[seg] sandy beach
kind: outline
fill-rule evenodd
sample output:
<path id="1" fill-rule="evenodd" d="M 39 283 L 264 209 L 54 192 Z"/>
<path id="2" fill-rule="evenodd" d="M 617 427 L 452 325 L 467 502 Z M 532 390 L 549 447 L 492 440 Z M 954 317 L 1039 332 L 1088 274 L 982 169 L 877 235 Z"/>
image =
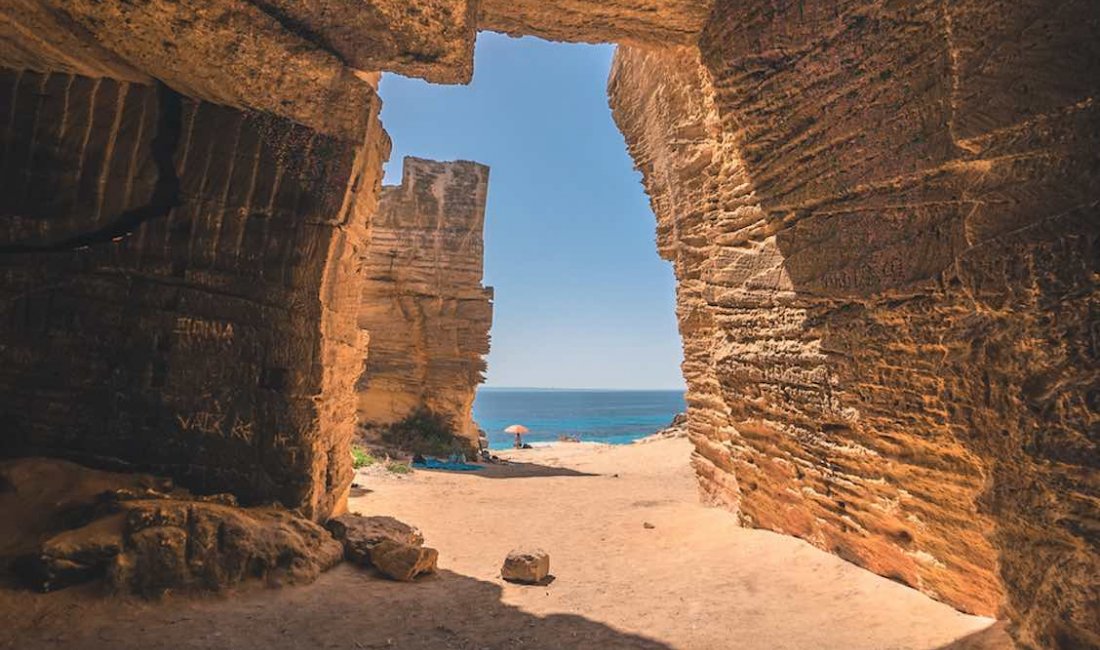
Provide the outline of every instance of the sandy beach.
<path id="1" fill-rule="evenodd" d="M 543 619 L 556 616 L 580 617 L 675 648 L 819 649 L 922 649 L 943 648 L 1009 648 L 1007 636 L 988 619 L 963 615 L 909 588 L 866 571 L 790 537 L 740 527 L 731 513 L 699 504 L 689 463 L 690 443 L 682 437 L 616 446 L 566 443 L 499 453 L 515 463 L 476 473 L 422 472 L 400 477 L 377 474 L 362 478 L 363 489 L 351 502 L 351 509 L 366 514 L 390 514 L 422 528 L 428 544 L 441 550 L 440 568 L 500 587 L 502 603 Z M 547 587 L 524 587 L 503 582 L 498 576 L 502 559 L 515 546 L 538 546 L 549 552 L 555 581 Z M 570 626 L 563 624 L 562 635 L 568 638 Z"/>
<path id="2" fill-rule="evenodd" d="M 500 453 L 514 462 L 471 473 L 420 471 L 398 476 L 377 466 L 359 472 L 350 508 L 364 514 L 389 514 L 422 528 L 427 544 L 440 550 L 439 573 L 411 583 L 395 583 L 345 563 L 308 585 L 273 590 L 255 586 L 212 597 L 169 596 L 159 602 L 99 597 L 93 585 L 45 595 L 4 590 L 0 608 L 0 648 L 264 648 L 393 648 L 426 649 L 597 648 L 792 650 L 814 649 L 857 650 L 1001 650 L 1011 647 L 1003 630 L 991 620 L 963 615 L 911 589 L 867 572 L 795 539 L 763 531 L 740 528 L 731 513 L 699 505 L 689 463 L 690 444 L 682 438 L 623 445 L 566 444 Z M 528 544 L 549 551 L 554 582 L 542 587 L 511 585 L 498 577 L 502 560 L 510 549 Z"/>

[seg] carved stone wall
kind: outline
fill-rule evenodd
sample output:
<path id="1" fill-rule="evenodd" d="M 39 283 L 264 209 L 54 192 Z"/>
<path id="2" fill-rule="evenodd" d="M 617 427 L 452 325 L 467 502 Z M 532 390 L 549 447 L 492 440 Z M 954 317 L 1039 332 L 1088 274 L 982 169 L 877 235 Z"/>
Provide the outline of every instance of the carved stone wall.
<path id="1" fill-rule="evenodd" d="M 359 386 L 359 417 L 369 431 L 401 420 L 420 406 L 451 418 L 456 434 L 476 446 L 479 433 L 471 415 L 477 386 L 484 380 L 485 356 L 489 351 L 489 333 L 492 317 L 492 290 L 483 286 L 483 234 L 489 167 L 471 162 L 439 162 L 415 158 L 405 158 L 401 185 L 383 188 L 378 212 L 372 220 L 370 245 L 364 258 L 366 280 L 363 286 L 358 325 L 370 336 L 369 356 Z"/>
<path id="2" fill-rule="evenodd" d="M 232 491 L 247 502 L 275 499 L 319 518 L 339 507 L 352 473 L 347 451 L 354 424 L 354 383 L 364 352 L 355 320 L 358 297 L 355 281 L 388 143 L 378 122 L 376 101 L 357 140 L 332 137 L 279 118 L 187 99 L 163 87 L 61 74 L 5 71 L 0 72 L 0 113 L 6 118 L 0 160 L 0 314 L 0 383 L 1 453 L 60 455 L 101 464 L 138 467 L 172 475 L 197 491 Z"/>
<path id="3" fill-rule="evenodd" d="M 1100 604 L 1095 587 L 1100 490 L 1097 415 L 1100 242 L 1100 167 L 1097 163 L 1098 17 L 1095 6 L 1073 2 L 1045 9 L 1038 3 L 791 3 L 719 3 L 701 40 L 699 66 L 691 53 L 620 50 L 610 86 L 613 106 L 653 199 L 661 251 L 675 263 L 696 464 L 705 494 L 737 510 L 745 522 L 794 535 L 974 613 L 1007 613 L 1027 647 L 1089 647 L 1100 644 Z"/>

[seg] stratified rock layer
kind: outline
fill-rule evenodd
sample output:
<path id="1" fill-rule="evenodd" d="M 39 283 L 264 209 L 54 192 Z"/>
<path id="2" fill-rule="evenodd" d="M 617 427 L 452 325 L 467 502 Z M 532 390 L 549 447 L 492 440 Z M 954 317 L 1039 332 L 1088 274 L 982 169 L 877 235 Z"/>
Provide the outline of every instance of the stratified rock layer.
<path id="1" fill-rule="evenodd" d="M 791 3 L 719 2 L 696 52 L 620 50 L 611 81 L 612 104 L 654 203 L 661 253 L 675 263 L 695 464 L 706 495 L 738 511 L 745 522 L 794 535 L 971 612 L 994 614 L 1001 608 L 1015 621 L 1014 634 L 1029 647 L 1088 648 L 1100 644 L 1098 499 L 1100 492 L 1096 388 L 1099 384 L 1100 163 L 1097 158 L 1098 14 L 1087 2 L 1066 2 L 1053 12 L 1037 3 Z M 1074 72 L 1059 70 L 1054 51 L 1072 57 Z"/>
<path id="2" fill-rule="evenodd" d="M 357 139 L 335 138 L 283 119 L 192 100 L 162 87 L 61 74 L 0 71 L 0 113 L 7 115 L 0 158 L 0 288 L 3 303 L 0 324 L 0 413 L 5 424 L 0 449 L 4 454 L 57 454 L 113 466 L 126 465 L 171 475 L 198 492 L 233 492 L 246 503 L 276 499 L 319 519 L 340 508 L 353 472 L 348 452 L 355 417 L 354 386 L 366 348 L 356 324 L 359 262 L 388 144 L 377 118 L 377 99 Z"/>
<path id="3" fill-rule="evenodd" d="M 653 47 L 695 44 L 714 4 L 713 0 L 480 0 L 478 24 L 479 29 L 501 32 L 516 36 L 532 35 L 555 41 L 600 43 L 610 42 L 642 44 Z"/>
<path id="4" fill-rule="evenodd" d="M 420 407 L 451 418 L 456 433 L 476 448 L 478 435 L 471 413 L 477 387 L 483 380 L 492 314 L 492 290 L 482 286 L 483 266 L 483 231 L 489 167 L 465 161 L 445 163 L 406 157 L 402 185 L 383 188 L 379 208 L 371 223 L 371 242 L 364 259 L 366 280 L 363 286 L 359 325 L 370 336 L 369 355 L 359 386 L 359 421 L 371 429 L 400 421 Z"/>

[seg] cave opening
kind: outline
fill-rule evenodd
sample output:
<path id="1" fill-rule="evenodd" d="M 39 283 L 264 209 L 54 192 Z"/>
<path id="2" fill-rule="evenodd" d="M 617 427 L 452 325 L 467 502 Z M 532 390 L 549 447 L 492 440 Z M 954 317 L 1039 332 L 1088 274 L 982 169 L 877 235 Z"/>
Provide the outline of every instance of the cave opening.
<path id="1" fill-rule="evenodd" d="M 394 145 L 386 171 L 382 216 L 374 219 L 372 255 L 387 262 L 369 265 L 368 292 L 392 308 L 370 314 L 360 324 L 372 333 L 371 351 L 361 384 L 360 417 L 371 424 L 394 420 L 419 403 L 450 415 L 463 433 L 470 430 L 470 401 L 486 349 L 487 380 L 472 409 L 492 448 L 511 446 L 513 439 L 503 430 L 515 420 L 530 429 L 524 440 L 538 443 L 562 437 L 620 443 L 657 432 L 683 411 L 680 343 L 675 315 L 675 282 L 670 265 L 656 254 L 653 217 L 644 189 L 609 109 L 606 90 L 614 46 L 561 43 L 482 32 L 477 39 L 473 79 L 469 85 L 441 85 L 386 73 L 380 83 L 381 119 Z M 446 322 L 446 314 L 481 309 L 480 323 Z M 406 360 L 432 345 L 436 351 L 421 355 L 431 366 L 409 371 Z M 474 303 L 480 292 L 482 260 L 492 306 Z M 390 196 L 401 192 L 405 217 L 390 218 Z M 472 340 L 466 330 L 490 325 L 493 340 Z M 420 255 L 434 265 L 432 276 L 401 255 Z M 453 370 L 456 353 L 472 357 L 463 376 Z M 423 160 L 468 161 L 433 165 Z"/>
<path id="2" fill-rule="evenodd" d="M 0 7 L 0 457 L 0 559 L 44 590 L 93 579 L 139 595 L 232 588 L 248 581 L 319 583 L 272 599 L 187 604 L 212 626 L 181 625 L 203 645 L 302 645 L 358 645 L 359 635 L 410 645 L 722 647 L 735 637 L 765 646 L 929 647 L 978 644 L 1058 649 L 1100 646 L 1096 584 L 1098 315 L 1100 23 L 1096 3 L 880 2 L 469 0 L 199 0 L 117 3 L 23 0 Z M 446 345 L 394 350 L 394 366 L 421 385 L 433 377 L 464 377 L 469 390 L 431 389 L 466 422 L 487 341 L 490 295 L 460 238 L 398 228 L 407 209 L 467 201 L 465 230 L 479 228 L 479 206 L 493 196 L 485 166 L 403 162 L 409 182 L 383 190 L 383 163 L 394 147 L 379 118 L 381 71 L 455 85 L 471 80 L 478 31 L 618 46 L 607 86 L 611 110 L 656 216 L 657 251 L 672 265 L 688 407 L 687 436 L 636 446 L 636 462 L 616 463 L 616 449 L 581 459 L 569 444 L 552 449 L 553 462 L 513 464 L 530 476 L 424 473 L 374 458 L 376 476 L 357 470 L 356 436 L 365 357 L 386 358 L 387 333 L 370 318 Z M 155 645 L 177 621 L 116 625 L 141 609 L 75 592 L 38 597 L 0 589 L 0 626 L 29 648 L 75 634 L 78 647 Z M 339 526 L 348 505 L 375 513 L 408 512 L 443 551 L 438 578 L 401 591 L 344 566 L 317 577 L 344 556 L 364 559 Z M 379 271 L 408 261 L 406 282 L 431 285 L 448 250 L 457 251 L 447 277 L 468 277 L 463 294 L 380 303 Z M 556 583 L 523 588 L 500 581 L 500 557 L 519 540 L 552 542 Z M 398 578 L 435 565 L 415 531 L 397 525 L 380 558 Z M 427 338 L 415 310 L 431 307 L 454 334 Z M 386 409 L 407 407 L 404 386 L 389 384 Z M 503 287 L 530 254 L 491 277 Z M 483 482 L 511 486 L 506 495 L 487 499 Z M 476 444 L 472 418 L 462 436 Z"/>

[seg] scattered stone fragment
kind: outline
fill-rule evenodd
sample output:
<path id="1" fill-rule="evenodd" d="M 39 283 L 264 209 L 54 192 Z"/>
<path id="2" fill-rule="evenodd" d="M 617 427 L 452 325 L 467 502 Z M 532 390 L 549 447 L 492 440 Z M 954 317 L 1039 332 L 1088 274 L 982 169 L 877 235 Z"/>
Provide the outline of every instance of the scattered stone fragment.
<path id="1" fill-rule="evenodd" d="M 656 527 L 655 525 L 649 522 L 644 522 L 643 524 L 644 528 L 649 529 L 655 529 Z"/>
<path id="2" fill-rule="evenodd" d="M 344 555 L 347 560 L 366 566 L 372 566 L 371 550 L 380 543 L 387 541 L 414 547 L 421 547 L 424 541 L 422 533 L 417 529 L 392 517 L 384 516 L 376 516 L 366 517 L 350 513 L 329 520 L 325 525 L 336 540 L 342 542 L 344 549 Z"/>
<path id="3" fill-rule="evenodd" d="M 391 540 L 385 540 L 370 548 L 370 560 L 374 567 L 385 576 L 394 580 L 403 581 L 410 581 L 420 575 L 436 572 L 438 553 L 434 548 L 405 544 Z"/>
<path id="4" fill-rule="evenodd" d="M 508 581 L 523 584 L 538 584 L 546 580 L 549 574 L 549 554 L 541 549 L 514 549 L 507 556 L 501 570 L 502 578 Z"/>

